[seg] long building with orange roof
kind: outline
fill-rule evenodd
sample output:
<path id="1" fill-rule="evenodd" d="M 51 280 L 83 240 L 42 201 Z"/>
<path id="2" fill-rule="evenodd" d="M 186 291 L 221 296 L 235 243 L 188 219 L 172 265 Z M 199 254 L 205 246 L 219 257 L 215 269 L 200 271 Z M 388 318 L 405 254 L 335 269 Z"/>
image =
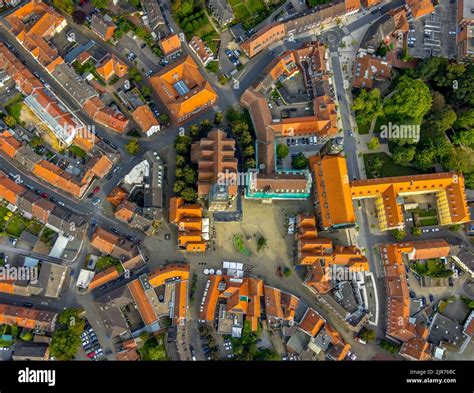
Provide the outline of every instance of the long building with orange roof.
<path id="1" fill-rule="evenodd" d="M 315 180 L 314 197 L 318 221 L 324 230 L 350 227 L 356 224 L 353 200 L 369 198 L 374 200 L 376 215 L 379 227 L 382 231 L 404 227 L 404 198 L 419 195 L 434 194 L 434 201 L 437 206 L 437 214 L 440 225 L 462 224 L 470 221 L 470 217 L 465 193 L 464 178 L 461 174 L 450 172 L 370 179 L 349 181 L 345 157 L 341 155 L 316 155 L 310 158 L 309 164 Z"/>
<path id="2" fill-rule="evenodd" d="M 235 155 L 235 140 L 227 137 L 224 131 L 218 129 L 209 132 L 207 136 L 199 141 L 192 144 L 191 149 L 191 161 L 197 163 L 198 167 L 198 197 L 209 198 L 209 211 L 218 210 L 224 210 L 227 206 L 228 201 L 233 199 L 236 195 L 238 191 L 238 161 Z M 222 194 L 225 193 L 228 198 L 216 200 L 216 193 Z"/>
<path id="3" fill-rule="evenodd" d="M 423 350 L 417 351 L 419 360 L 428 360 L 429 356 L 426 350 L 428 348 L 425 344 L 427 337 L 427 329 L 424 325 L 410 323 L 410 298 L 403 255 L 412 253 L 418 245 L 418 242 L 405 242 L 407 243 L 384 244 L 379 247 L 380 255 L 382 262 L 385 275 L 386 297 L 386 332 L 387 336 L 406 344 L 403 349 L 413 357 L 415 347 Z M 420 243 L 421 248 L 427 244 Z"/>
<path id="4" fill-rule="evenodd" d="M 26 169 L 39 178 L 57 188 L 79 198 L 83 196 L 85 192 L 89 187 L 94 178 L 102 178 L 112 169 L 112 162 L 107 156 L 103 155 L 90 160 L 87 169 L 81 178 L 75 177 L 54 164 L 43 159 L 38 155 L 28 146 L 15 139 L 9 131 L 4 130 L 0 135 L 0 151 L 5 154 L 14 161 L 26 167 Z"/>
<path id="5" fill-rule="evenodd" d="M 197 65 L 190 56 L 184 56 L 179 60 L 169 65 L 151 78 L 150 83 L 168 110 L 173 122 L 180 124 L 200 113 L 213 107 L 217 101 L 217 95 L 211 85 L 201 74 Z"/>
<path id="6" fill-rule="evenodd" d="M 40 0 L 31 0 L 5 17 L 2 23 L 32 55 L 41 64 L 51 73 L 57 65 L 64 61 L 59 55 L 57 50 L 49 41 L 54 35 L 60 32 L 66 27 L 67 23 L 65 19 L 51 7 L 47 5 Z"/>
<path id="7" fill-rule="evenodd" d="M 403 197 L 413 195 L 434 194 L 437 207 L 437 212 L 440 225 L 462 224 L 470 221 L 470 217 L 465 193 L 464 176 L 453 173 L 436 173 L 428 174 L 361 180 L 350 182 L 351 199 L 375 198 L 375 207 L 379 229 L 386 230 L 404 227 L 403 210 Z"/>
<path id="8" fill-rule="evenodd" d="M 314 177 L 315 184 L 314 191 L 314 199 L 318 221 L 324 230 L 344 228 L 355 226 L 356 221 L 355 214 L 352 203 L 351 192 L 345 157 L 328 155 L 323 156 L 317 155 L 309 158 L 309 165 Z"/>
<path id="9" fill-rule="evenodd" d="M 36 329 L 47 332 L 51 332 L 54 331 L 57 318 L 57 313 L 30 308 L 21 307 L 4 304 L 0 304 L 0 324 L 15 325 L 28 329 Z"/>
<path id="10" fill-rule="evenodd" d="M 178 245 L 181 250 L 189 252 L 205 252 L 206 250 L 207 243 L 203 236 L 203 218 L 202 216 L 203 210 L 201 206 L 197 204 L 186 204 L 182 198 L 174 197 L 170 199 L 170 222 L 178 227 Z"/>

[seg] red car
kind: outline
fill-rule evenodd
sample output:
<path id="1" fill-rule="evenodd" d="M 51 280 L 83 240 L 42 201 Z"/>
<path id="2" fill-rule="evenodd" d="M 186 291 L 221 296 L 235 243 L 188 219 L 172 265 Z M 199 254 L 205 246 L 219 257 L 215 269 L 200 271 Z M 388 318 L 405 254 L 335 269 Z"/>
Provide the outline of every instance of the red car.
<path id="1" fill-rule="evenodd" d="M 100 191 L 100 187 L 98 186 L 94 188 L 93 191 L 94 194 L 98 193 Z"/>
<path id="2" fill-rule="evenodd" d="M 97 351 L 93 351 L 93 352 L 88 353 L 86 356 L 91 359 L 92 359 L 96 352 Z"/>
<path id="3" fill-rule="evenodd" d="M 41 192 L 41 194 L 40 194 L 42 198 L 48 199 L 49 197 L 49 195 L 45 192 Z"/>

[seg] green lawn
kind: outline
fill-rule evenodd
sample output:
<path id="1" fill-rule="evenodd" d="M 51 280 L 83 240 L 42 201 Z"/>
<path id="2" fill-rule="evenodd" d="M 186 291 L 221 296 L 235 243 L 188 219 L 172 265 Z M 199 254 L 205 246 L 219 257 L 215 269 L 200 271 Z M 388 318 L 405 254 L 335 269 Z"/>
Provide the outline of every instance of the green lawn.
<path id="1" fill-rule="evenodd" d="M 435 217 L 430 217 L 432 218 L 427 218 L 421 219 L 419 220 L 420 226 L 431 226 L 438 225 L 438 219 Z"/>
<path id="2" fill-rule="evenodd" d="M 376 177 L 371 172 L 369 163 L 368 163 L 370 159 L 378 156 L 383 162 L 380 172 L 380 177 L 384 177 L 405 176 L 419 174 L 421 173 L 414 168 L 402 166 L 395 163 L 390 156 L 385 153 L 370 153 L 363 156 L 367 174 L 367 178 L 372 178 Z"/>
<path id="3" fill-rule="evenodd" d="M 383 125 L 387 125 L 389 121 L 388 119 L 383 116 L 378 116 L 375 122 L 374 128 L 374 132 L 378 134 L 381 130 L 381 126 Z"/>
<path id="4" fill-rule="evenodd" d="M 357 122 L 358 130 L 358 132 L 360 135 L 369 134 L 370 128 L 370 123 L 368 124 Z"/>
<path id="5" fill-rule="evenodd" d="M 6 232 L 10 235 L 18 238 L 21 234 L 25 228 L 25 224 L 24 220 L 21 216 L 17 215 L 14 215 L 7 223 L 6 228 Z"/>
<path id="6" fill-rule="evenodd" d="M 436 211 L 433 209 L 428 209 L 430 210 L 425 210 L 417 211 L 419 217 L 436 217 L 437 215 Z"/>

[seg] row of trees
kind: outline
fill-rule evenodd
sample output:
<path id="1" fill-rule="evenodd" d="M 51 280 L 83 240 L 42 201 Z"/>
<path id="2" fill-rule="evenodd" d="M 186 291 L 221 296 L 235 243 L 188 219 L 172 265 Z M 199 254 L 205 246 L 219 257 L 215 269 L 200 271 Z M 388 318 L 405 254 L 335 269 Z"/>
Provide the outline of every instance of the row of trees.
<path id="1" fill-rule="evenodd" d="M 253 127 L 248 111 L 241 112 L 231 107 L 226 111 L 226 119 L 230 124 L 233 135 L 236 139 L 241 149 L 243 161 L 243 171 L 256 168 L 255 153 L 255 140 Z"/>

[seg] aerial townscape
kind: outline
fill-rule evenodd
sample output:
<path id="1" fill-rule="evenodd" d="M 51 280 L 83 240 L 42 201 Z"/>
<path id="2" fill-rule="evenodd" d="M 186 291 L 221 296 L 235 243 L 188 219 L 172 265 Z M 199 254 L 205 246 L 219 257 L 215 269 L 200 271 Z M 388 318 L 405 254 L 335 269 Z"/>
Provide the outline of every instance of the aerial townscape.
<path id="1" fill-rule="evenodd" d="M 474 360 L 474 4 L 474 0 L 2 0 L 0 6 L 0 359 L 6 361 L 235 361 L 417 361 Z"/>

